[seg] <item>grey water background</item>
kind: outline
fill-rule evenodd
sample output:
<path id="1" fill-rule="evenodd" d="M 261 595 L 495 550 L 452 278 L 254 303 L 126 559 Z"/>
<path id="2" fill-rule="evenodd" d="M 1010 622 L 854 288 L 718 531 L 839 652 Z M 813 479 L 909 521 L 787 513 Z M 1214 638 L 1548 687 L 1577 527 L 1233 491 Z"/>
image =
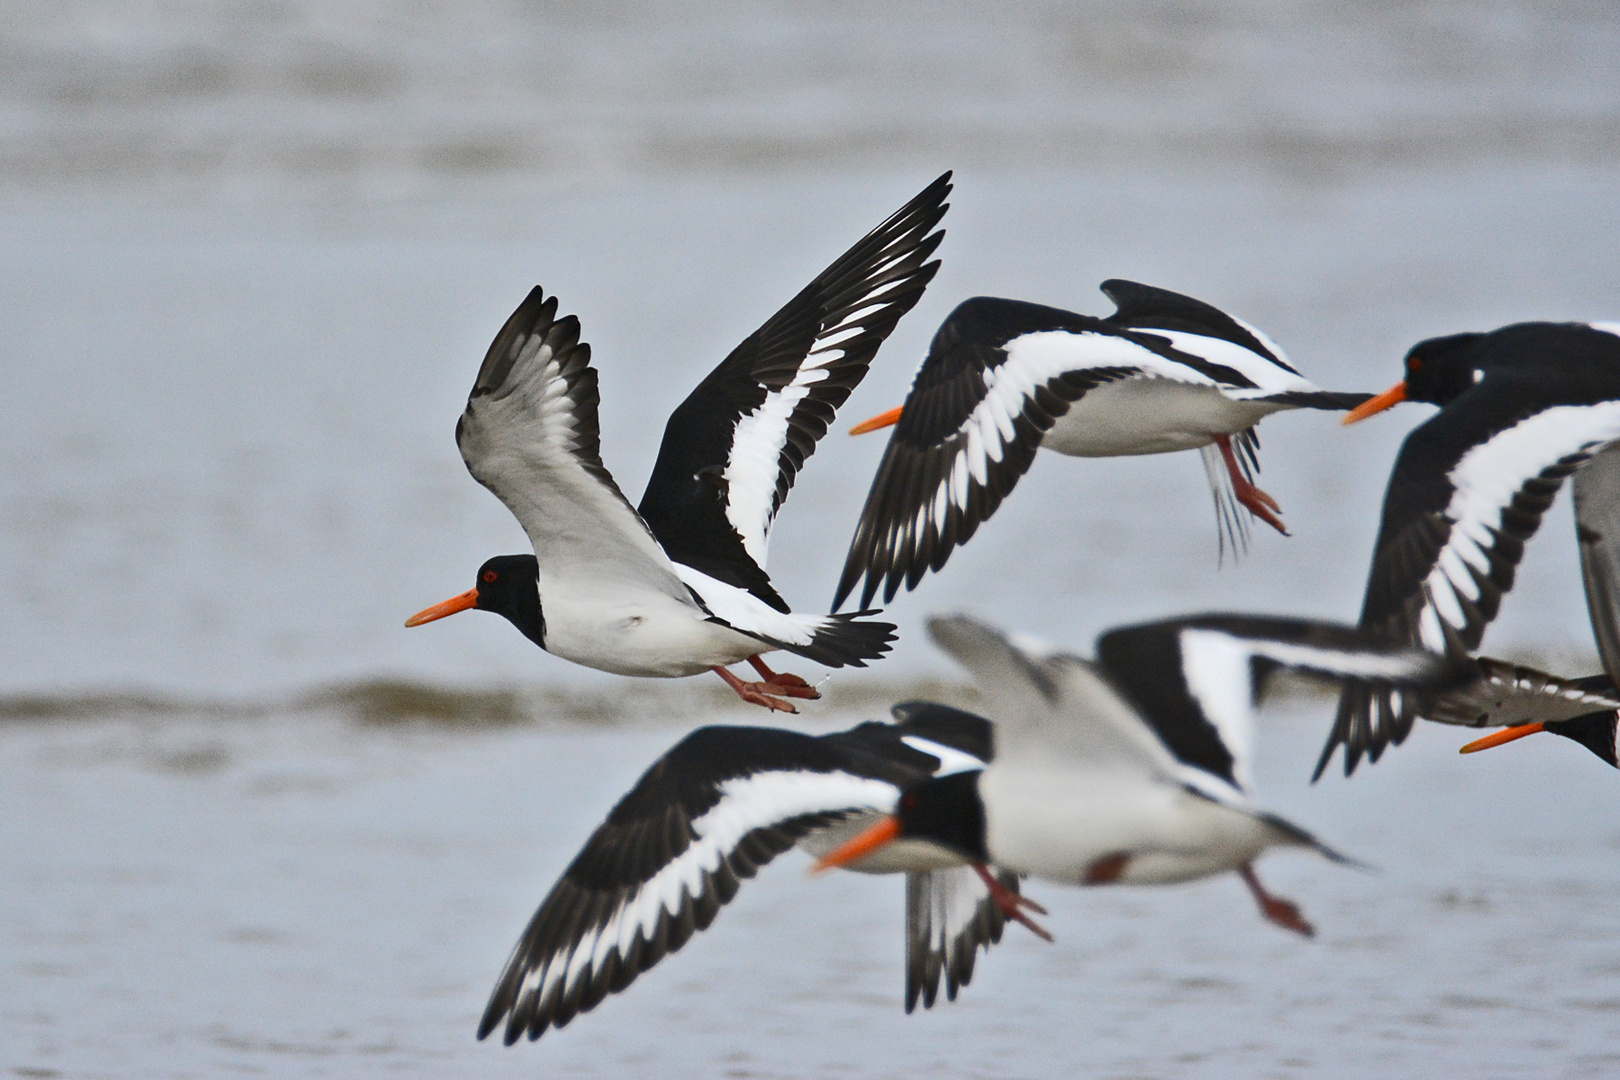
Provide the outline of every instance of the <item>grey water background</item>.
<path id="1" fill-rule="evenodd" d="M 470 1029 L 506 950 L 569 853 L 646 763 L 695 722 L 761 722 L 702 683 L 617 680 L 555 661 L 486 615 L 404 631 L 405 615 L 466 587 L 483 557 L 526 547 L 510 515 L 464 473 L 450 433 L 488 339 L 534 283 L 579 315 L 601 373 L 604 460 L 636 498 L 670 410 L 718 359 L 851 242 L 945 168 L 957 170 L 941 273 L 841 415 L 839 428 L 900 401 L 934 327 L 960 298 L 990 292 L 1105 314 L 1097 282 L 1117 275 L 1190 292 L 1260 325 L 1323 387 L 1382 390 L 1418 338 L 1520 320 L 1620 318 L 1620 16 L 1606 4 L 695 5 L 267 3 L 5 5 L 0 47 L 0 534 L 0 909 L 0 1066 L 26 1076 L 551 1072 L 577 1074 L 1177 1076 L 1604 1075 L 1620 1072 L 1620 924 L 1615 901 L 1613 775 L 1567 742 L 1456 759 L 1457 731 L 1433 730 L 1353 780 L 1305 785 L 1328 705 L 1301 699 L 1270 715 L 1261 733 L 1262 796 L 1381 870 L 1374 875 L 1280 858 L 1264 872 L 1319 922 L 1317 942 L 1293 942 L 1259 923 L 1234 880 L 1154 892 L 1043 890 L 1059 945 L 1010 939 L 958 1003 L 924 1018 L 899 1013 L 899 883 L 768 869 L 702 937 L 599 1012 L 523 1051 L 473 1043 Z M 1389 463 L 1425 407 L 1409 406 L 1349 430 L 1316 413 L 1265 422 L 1262 485 L 1281 501 L 1294 537 L 1257 532 L 1249 558 L 1216 571 L 1214 513 L 1195 457 L 1040 461 L 993 521 L 937 576 L 890 606 L 903 639 L 872 671 L 835 673 L 802 722 L 824 731 L 956 678 L 919 632 L 927 612 L 962 608 L 1079 648 L 1116 623 L 1223 606 L 1354 619 Z M 773 535 L 772 574 L 796 608 L 826 604 L 882 443 L 834 431 L 806 467 Z M 1595 670 L 1566 506 L 1560 498 L 1485 644 L 1574 674 Z"/>

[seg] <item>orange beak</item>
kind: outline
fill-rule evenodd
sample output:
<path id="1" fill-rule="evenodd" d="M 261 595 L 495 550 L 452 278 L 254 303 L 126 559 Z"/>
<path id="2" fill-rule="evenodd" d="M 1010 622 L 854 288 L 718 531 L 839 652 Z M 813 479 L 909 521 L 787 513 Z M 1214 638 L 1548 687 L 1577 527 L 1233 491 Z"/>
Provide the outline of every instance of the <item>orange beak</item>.
<path id="1" fill-rule="evenodd" d="M 1369 399 L 1347 413 L 1341 422 L 1346 425 L 1352 424 L 1385 410 L 1406 400 L 1406 385 L 1403 380 L 1384 392 Z"/>
<path id="2" fill-rule="evenodd" d="M 404 626 L 413 627 L 437 620 L 464 610 L 476 607 L 478 600 L 478 592 L 477 587 L 421 611 L 407 619 Z"/>
<path id="3" fill-rule="evenodd" d="M 813 872 L 819 872 L 832 867 L 842 866 L 862 858 L 891 843 L 900 836 L 901 828 L 899 820 L 891 816 L 886 817 L 870 828 L 823 857 L 813 868 Z"/>
<path id="4" fill-rule="evenodd" d="M 903 407 L 896 407 L 853 426 L 848 433 L 853 436 L 865 434 L 886 427 L 894 425 L 900 418 Z"/>
<path id="5" fill-rule="evenodd" d="M 1495 747 L 1544 730 L 1544 723 L 1538 722 L 1529 724 L 1507 727 L 1460 747 L 1459 753 L 1467 754 Z"/>

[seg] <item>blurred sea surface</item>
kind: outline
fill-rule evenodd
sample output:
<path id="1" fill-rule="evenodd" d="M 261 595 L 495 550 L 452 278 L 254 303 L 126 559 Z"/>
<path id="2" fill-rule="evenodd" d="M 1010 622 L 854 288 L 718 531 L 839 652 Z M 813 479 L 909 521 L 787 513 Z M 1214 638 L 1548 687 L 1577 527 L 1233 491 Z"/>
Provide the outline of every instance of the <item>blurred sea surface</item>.
<path id="1" fill-rule="evenodd" d="M 899 402 L 938 322 L 970 294 L 1008 295 L 1105 315 L 1099 281 L 1122 276 L 1194 294 L 1266 330 L 1319 386 L 1380 391 L 1417 339 L 1527 319 L 1620 319 L 1620 9 L 1605 3 L 794 4 L 223 2 L 0 4 L 0 605 L 0 747 L 7 951 L 0 959 L 1 1043 L 18 1075 L 198 1075 L 245 1067 L 286 1075 L 413 1069 L 437 1075 L 539 1068 L 583 1074 L 900 1075 L 923 1065 L 969 1075 L 1605 1075 L 1618 1071 L 1613 776 L 1568 744 L 1455 760 L 1456 732 L 1428 732 L 1352 782 L 1301 783 L 1327 721 L 1323 701 L 1288 712 L 1264 787 L 1305 824 L 1384 870 L 1378 876 L 1279 859 L 1278 887 L 1306 903 L 1324 937 L 1297 944 L 1258 924 L 1234 881 L 1155 893 L 1047 891 L 1061 944 L 1010 941 L 956 1007 L 901 1017 L 895 882 L 804 882 L 776 867 L 683 954 L 570 1030 L 518 1054 L 471 1043 L 471 1024 L 511 938 L 588 828 L 679 729 L 731 710 L 717 684 L 618 680 L 546 657 L 499 619 L 473 615 L 407 632 L 405 616 L 467 587 L 484 557 L 527 548 L 512 517 L 464 472 L 451 433 L 488 340 L 535 283 L 579 316 L 601 377 L 603 457 L 633 501 L 650 470 L 666 416 L 713 365 L 834 257 L 946 167 L 957 171 L 941 271 L 807 465 L 773 533 L 772 576 L 796 609 L 828 603 L 883 437 L 845 438 L 844 426 Z M 1108 625 L 1223 607 L 1355 619 L 1389 465 L 1427 406 L 1408 406 L 1348 430 L 1324 413 L 1284 413 L 1263 425 L 1262 485 L 1282 503 L 1293 537 L 1257 530 L 1247 559 L 1217 569 L 1214 511 L 1193 454 L 1093 462 L 1045 456 L 945 571 L 890 605 L 901 642 L 872 672 L 836 672 L 804 720 L 822 731 L 953 676 L 920 633 L 926 613 L 960 608 L 1080 649 Z M 1528 553 L 1486 647 L 1575 674 L 1596 670 L 1564 496 Z"/>

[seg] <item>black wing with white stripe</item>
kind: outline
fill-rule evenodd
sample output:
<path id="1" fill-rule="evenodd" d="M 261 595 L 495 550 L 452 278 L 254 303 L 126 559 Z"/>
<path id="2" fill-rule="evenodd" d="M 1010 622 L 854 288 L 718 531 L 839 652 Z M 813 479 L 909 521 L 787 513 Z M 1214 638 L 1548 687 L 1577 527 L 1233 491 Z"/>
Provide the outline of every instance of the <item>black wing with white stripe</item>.
<path id="1" fill-rule="evenodd" d="M 912 1012 L 920 1000 L 925 1009 L 934 1006 L 943 979 L 946 1000 L 954 1001 L 960 989 L 971 982 L 978 953 L 999 942 L 1007 921 L 975 870 L 969 867 L 906 873 L 906 1012 Z M 826 737 L 831 740 L 858 739 L 863 748 L 898 760 L 897 747 L 932 754 L 931 759 L 918 762 L 928 776 L 988 763 L 992 755 L 990 723 L 981 716 L 938 703 L 908 700 L 892 707 L 895 725 L 864 724 L 850 732 Z M 1020 891 L 1017 875 L 996 870 L 997 880 L 1012 894 Z"/>
<path id="2" fill-rule="evenodd" d="M 1179 618 L 1109 631 L 1097 640 L 1097 662 L 1115 688 L 1123 693 L 1176 759 L 1247 794 L 1253 788 L 1249 768 L 1253 735 L 1253 711 L 1269 674 L 1285 668 L 1352 685 L 1404 688 L 1408 691 L 1439 692 L 1472 679 L 1472 666 L 1414 646 L 1375 644 L 1357 629 L 1340 624 L 1291 618 L 1218 614 Z"/>
<path id="3" fill-rule="evenodd" d="M 481 1039 L 504 1021 L 507 1044 L 526 1034 L 532 1039 L 596 1006 L 607 994 L 619 991 L 710 923 L 744 880 L 813 830 L 852 814 L 889 812 L 899 794 L 899 784 L 847 771 L 850 753 L 819 738 L 776 729 L 709 727 L 693 732 L 647 771 L 598 828 L 541 905 L 510 956 L 477 1030 Z"/>
<path id="4" fill-rule="evenodd" d="M 1593 335 L 1590 328 L 1549 324 L 1523 324 L 1469 339 L 1480 355 L 1473 385 L 1445 404 L 1441 412 L 1407 436 L 1391 476 L 1361 614 L 1361 629 L 1379 639 L 1463 652 L 1476 648 L 1512 584 L 1527 540 L 1533 536 L 1565 479 L 1620 435 L 1620 349 L 1608 364 L 1570 365 L 1556 362 L 1574 334 L 1580 342 Z M 1403 741 L 1419 713 L 1420 703 L 1393 693 L 1352 686 L 1342 695 L 1335 724 L 1316 771 L 1319 777 L 1336 747 L 1344 745 L 1344 774 L 1351 775 L 1363 754 L 1375 762 L 1389 744 Z M 1492 365 L 1493 353 L 1529 348 L 1549 363 Z"/>
<path id="5" fill-rule="evenodd" d="M 899 319 L 917 303 L 940 263 L 928 261 L 945 233 L 932 231 L 944 215 L 951 186 L 947 172 L 843 255 L 748 338 L 702 381 L 669 419 L 660 453 L 638 510 L 671 558 L 751 593 L 780 610 L 788 610 L 764 571 L 769 530 L 801 467 Z"/>

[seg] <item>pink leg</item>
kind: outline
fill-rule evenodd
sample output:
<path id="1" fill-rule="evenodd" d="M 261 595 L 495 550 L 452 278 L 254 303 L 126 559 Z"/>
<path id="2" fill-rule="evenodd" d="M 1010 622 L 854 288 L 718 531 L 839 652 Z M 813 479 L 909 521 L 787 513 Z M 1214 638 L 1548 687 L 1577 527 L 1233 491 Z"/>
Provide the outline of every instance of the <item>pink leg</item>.
<path id="1" fill-rule="evenodd" d="M 772 689 L 765 692 L 770 693 L 780 691 L 782 695 L 812 700 L 819 699 L 820 695 L 804 678 L 788 673 L 778 673 L 769 668 L 759 655 L 748 658 L 750 663 Z"/>
<path id="2" fill-rule="evenodd" d="M 1309 938 L 1315 936 L 1314 928 L 1302 915 L 1296 904 L 1268 893 L 1261 884 L 1251 865 L 1245 864 L 1237 870 L 1258 903 L 1262 915 L 1271 922 Z"/>
<path id="3" fill-rule="evenodd" d="M 717 674 L 746 702 L 762 706 L 769 710 L 796 713 L 796 708 L 788 701 L 772 692 L 782 693 L 786 690 L 768 683 L 744 682 L 721 665 L 713 665 L 710 669 Z"/>
<path id="4" fill-rule="evenodd" d="M 1255 516 L 1284 535 L 1289 535 L 1285 526 L 1273 511 L 1280 512 L 1280 507 L 1276 500 L 1245 478 L 1238 464 L 1229 436 L 1222 434 L 1213 437 L 1221 452 L 1231 478 L 1235 498 Z"/>
<path id="5" fill-rule="evenodd" d="M 972 866 L 984 882 L 1002 915 L 1006 918 L 1024 925 L 1039 937 L 1049 942 L 1053 940 L 1053 936 L 1023 913 L 1025 908 L 1042 915 L 1047 914 L 1046 909 L 1037 903 L 1007 889 L 994 876 L 983 863 L 974 862 Z"/>

